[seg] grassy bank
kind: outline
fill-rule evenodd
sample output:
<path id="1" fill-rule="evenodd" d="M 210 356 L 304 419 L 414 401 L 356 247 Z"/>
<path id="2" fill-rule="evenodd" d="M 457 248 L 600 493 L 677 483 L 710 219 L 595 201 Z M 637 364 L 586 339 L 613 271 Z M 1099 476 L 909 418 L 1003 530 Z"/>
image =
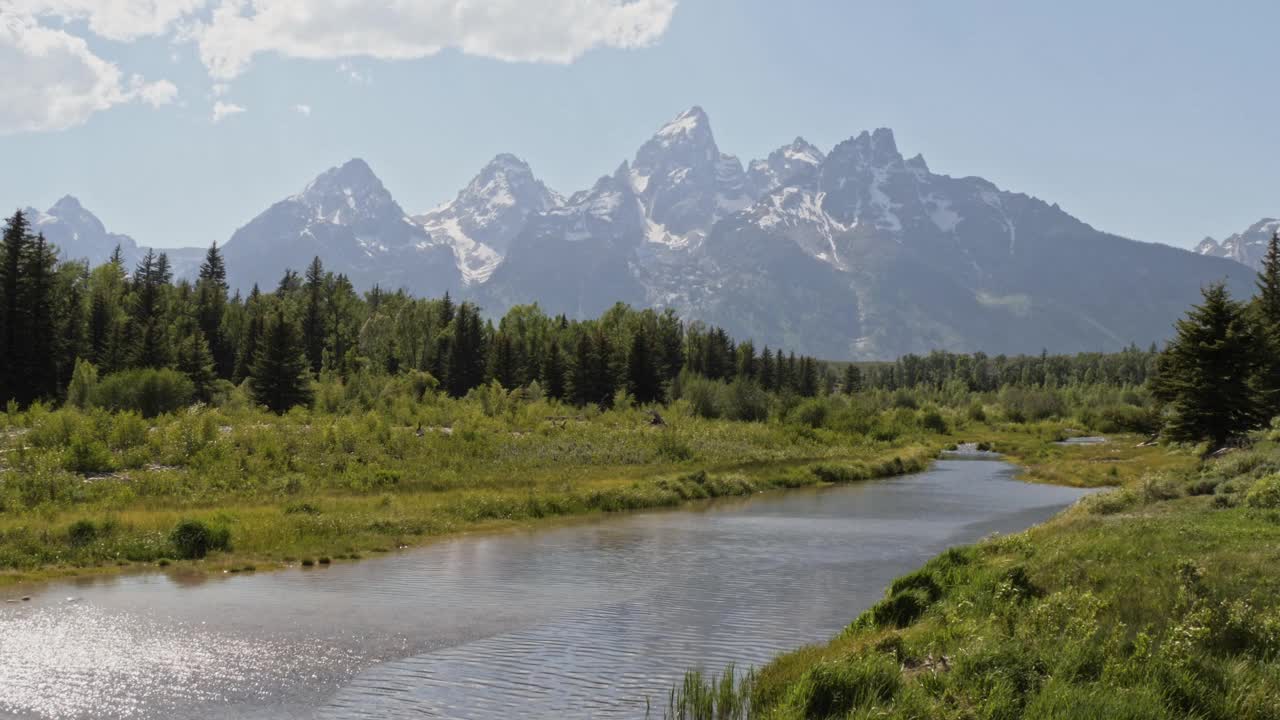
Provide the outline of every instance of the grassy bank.
<path id="1" fill-rule="evenodd" d="M 951 550 L 893 584 L 884 598 L 827 645 L 807 647 L 783 656 L 731 689 L 700 679 L 679 690 L 668 716 L 695 718 L 1273 718 L 1280 717 L 1280 511 L 1280 452 L 1268 444 L 1201 465 L 1192 452 L 1122 443 L 1066 449 L 1005 438 L 1011 458 L 1025 464 L 1028 478 L 1089 486 L 1113 479 L 1122 487 L 1090 498 L 1050 522 L 1022 533 Z"/>
<path id="2" fill-rule="evenodd" d="M 36 409 L 6 416 L 0 458 L 0 584 L 125 568 L 184 565 L 203 570 L 262 570 L 287 564 L 348 560 L 450 534 L 580 515 L 673 506 L 701 499 L 888 476 L 923 469 L 951 439 L 940 433 L 908 426 L 887 439 L 785 422 L 749 423 L 701 419 L 673 407 L 662 426 L 653 425 L 648 410 L 627 409 L 566 415 L 564 408 L 539 402 L 513 404 L 499 413 L 487 413 L 477 403 L 444 400 L 353 415 L 297 411 L 283 418 L 250 408 L 198 408 L 148 421 L 131 414 Z"/>

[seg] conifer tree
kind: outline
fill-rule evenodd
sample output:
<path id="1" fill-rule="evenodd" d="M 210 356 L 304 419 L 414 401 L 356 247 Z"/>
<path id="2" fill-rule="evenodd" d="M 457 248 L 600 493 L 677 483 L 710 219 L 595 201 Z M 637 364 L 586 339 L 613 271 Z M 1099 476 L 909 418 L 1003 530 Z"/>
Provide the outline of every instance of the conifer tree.
<path id="1" fill-rule="evenodd" d="M 6 222 L 0 246 L 0 404 L 15 397 L 16 387 L 20 381 L 22 368 L 25 364 L 25 348 L 21 341 L 27 313 L 21 303 L 22 264 L 31 240 L 28 220 L 21 211 L 17 211 Z"/>
<path id="2" fill-rule="evenodd" d="M 248 298 L 245 309 L 248 319 L 239 342 L 236 368 L 233 374 L 233 382 L 239 384 L 249 377 L 254 362 L 256 358 L 260 341 L 264 331 L 263 302 L 259 288 L 255 283 Z"/>
<path id="3" fill-rule="evenodd" d="M 511 337 L 505 333 L 499 333 L 494 339 L 492 357 L 492 370 L 491 375 L 503 388 L 512 389 L 519 387 L 523 384 L 520 379 L 519 364 Z"/>
<path id="4" fill-rule="evenodd" d="M 777 375 L 773 352 L 766 346 L 763 351 L 760 358 L 758 372 L 760 386 L 767 391 L 773 391 L 776 387 L 776 379 Z"/>
<path id="5" fill-rule="evenodd" d="M 863 381 L 861 369 L 856 365 L 851 363 L 846 366 L 843 377 L 842 388 L 845 394 L 851 395 L 862 391 L 863 387 Z"/>
<path id="6" fill-rule="evenodd" d="M 627 389 L 638 404 L 650 404 L 659 401 L 663 395 L 662 382 L 657 365 L 654 360 L 654 354 L 649 336 L 642 325 L 633 333 L 628 353 L 627 370 Z"/>
<path id="7" fill-rule="evenodd" d="M 1222 447 L 1231 439 L 1261 425 L 1265 417 L 1254 380 L 1259 361 L 1255 335 L 1241 304 L 1232 300 L 1222 284 L 1215 284 L 1203 290 L 1203 301 L 1178 322 L 1176 335 L 1159 359 L 1157 376 L 1152 383 L 1153 395 L 1168 405 L 1171 412 L 1166 428 L 1168 436 L 1177 441 L 1197 442 L 1208 440 L 1212 449 Z"/>
<path id="8" fill-rule="evenodd" d="M 55 315 L 55 276 L 57 261 L 56 250 L 46 242 L 42 233 L 27 248 L 21 264 L 20 296 L 26 322 L 22 324 L 22 341 L 25 347 L 19 372 L 19 385 L 13 389 L 16 396 L 23 405 L 40 397 L 56 397 L 63 386 L 60 370 L 56 362 L 55 346 L 58 330 Z"/>
<path id="9" fill-rule="evenodd" d="M 1280 415 L 1280 362 L 1280 231 L 1276 231 L 1269 241 L 1257 282 L 1258 292 L 1253 301 L 1251 308 L 1255 321 L 1257 341 L 1262 348 L 1258 384 L 1269 400 L 1265 408 L 1269 415 Z"/>
<path id="10" fill-rule="evenodd" d="M 171 357 L 164 315 L 163 298 L 168 281 L 165 277 L 168 273 L 167 262 L 163 253 L 158 256 L 153 249 L 149 249 L 135 270 L 134 278 L 135 296 L 130 334 L 133 345 L 132 365 L 139 367 L 161 368 L 169 365 Z"/>
<path id="11" fill-rule="evenodd" d="M 325 277 L 321 260 L 317 255 L 308 267 L 304 280 L 304 287 L 306 294 L 302 327 L 303 341 L 308 362 L 313 374 L 319 374 L 323 365 L 325 342 L 324 313 L 324 285 Z"/>
<path id="12" fill-rule="evenodd" d="M 210 247 L 200 268 L 197 283 L 197 316 L 199 327 L 206 339 L 214 364 L 215 373 L 218 377 L 231 378 L 235 368 L 235 354 L 233 345 L 228 338 L 224 326 L 224 319 L 226 312 L 228 287 L 226 279 L 226 267 L 216 241 Z"/>
<path id="13" fill-rule="evenodd" d="M 250 387 L 255 401 L 280 415 L 296 406 L 310 403 L 312 397 L 311 382 L 299 332 L 293 323 L 286 316 L 282 307 L 278 307 L 267 326 L 250 373 Z"/>
<path id="14" fill-rule="evenodd" d="M 185 374 L 193 383 L 196 399 L 206 403 L 212 398 L 214 386 L 217 379 L 214 366 L 214 359 L 204 335 L 198 324 L 187 322 L 181 330 L 175 351 L 175 361 L 176 369 Z"/>
<path id="15" fill-rule="evenodd" d="M 564 358 L 558 341 L 552 340 L 548 348 L 542 367 L 542 380 L 544 389 L 548 397 L 558 400 L 563 400 L 566 396 L 566 371 Z"/>

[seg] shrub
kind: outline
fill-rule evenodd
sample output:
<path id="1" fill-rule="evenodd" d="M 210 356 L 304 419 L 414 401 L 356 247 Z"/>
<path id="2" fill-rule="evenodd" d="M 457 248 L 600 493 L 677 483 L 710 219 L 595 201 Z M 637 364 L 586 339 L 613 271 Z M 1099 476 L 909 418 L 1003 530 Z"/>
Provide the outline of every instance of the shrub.
<path id="1" fill-rule="evenodd" d="M 93 393 L 93 401 L 95 405 L 115 411 L 133 410 L 139 412 L 145 417 L 153 417 L 174 411 L 191 404 L 195 390 L 192 381 L 177 370 L 167 369 L 134 369 L 108 375 L 98 383 Z"/>
<path id="2" fill-rule="evenodd" d="M 863 613 L 855 622 L 854 626 L 861 628 L 884 628 L 888 627 L 901 628 L 909 626 L 922 616 L 931 603 L 929 591 L 918 588 L 912 588 L 891 595 Z"/>
<path id="3" fill-rule="evenodd" d="M 920 421 L 922 429 L 938 434 L 944 434 L 948 432 L 948 425 L 942 415 L 935 409 L 931 409 L 924 412 Z"/>
<path id="4" fill-rule="evenodd" d="M 1250 489 L 1246 495 L 1246 503 L 1249 507 L 1267 509 L 1280 508 L 1280 475 L 1270 475 L 1256 482 Z"/>
<path id="5" fill-rule="evenodd" d="M 792 423 L 816 429 L 823 427 L 826 423 L 830 410 L 829 404 L 824 398 L 812 398 L 802 402 L 794 408 L 786 419 Z"/>
<path id="6" fill-rule="evenodd" d="M 98 527 L 90 520 L 82 519 L 72 524 L 67 531 L 67 537 L 70 544 L 76 547 L 81 547 L 87 545 L 95 540 L 98 535 Z"/>
<path id="7" fill-rule="evenodd" d="M 74 368 L 71 380 L 68 387 L 66 405 L 84 410 L 90 406 L 92 393 L 98 382 L 98 370 L 93 364 L 83 359 L 77 359 Z"/>
<path id="8" fill-rule="evenodd" d="M 63 454 L 63 467 L 71 472 L 88 473 L 111 472 L 114 468 L 114 460 L 110 452 L 103 443 L 78 432 L 73 436 L 69 445 Z"/>
<path id="9" fill-rule="evenodd" d="M 1065 403 L 1057 392 L 1050 390 L 1036 390 L 1011 386 L 1004 389 L 1001 394 L 1001 403 L 1008 419 L 1014 422 L 1034 422 L 1062 416 L 1066 410 Z"/>
<path id="10" fill-rule="evenodd" d="M 742 378 L 737 378 L 727 387 L 725 412 L 727 417 L 732 420 L 749 422 L 759 422 L 767 420 L 769 411 L 769 396 L 758 384 L 753 381 Z"/>
<path id="11" fill-rule="evenodd" d="M 229 546 L 229 531 L 225 528 L 212 528 L 199 520 L 181 520 L 170 534 L 170 542 L 174 547 L 179 557 L 186 559 L 197 559 L 205 557 L 211 550 L 226 550 Z"/>
<path id="12" fill-rule="evenodd" d="M 690 460 L 694 457 L 694 451 L 684 440 L 680 438 L 674 430 L 664 430 L 659 433 L 656 450 L 658 458 L 673 462 L 682 462 Z"/>
<path id="13" fill-rule="evenodd" d="M 118 450 L 125 450 L 140 446 L 146 443 L 149 429 L 147 424 L 137 412 L 128 411 L 116 414 L 113 418 L 112 427 L 108 442 L 112 448 Z"/>
<path id="14" fill-rule="evenodd" d="M 692 415 L 706 419 L 716 419 L 722 417 L 726 403 L 724 396 L 725 385 L 715 381 L 696 376 L 682 379 L 682 398 L 688 401 Z"/>

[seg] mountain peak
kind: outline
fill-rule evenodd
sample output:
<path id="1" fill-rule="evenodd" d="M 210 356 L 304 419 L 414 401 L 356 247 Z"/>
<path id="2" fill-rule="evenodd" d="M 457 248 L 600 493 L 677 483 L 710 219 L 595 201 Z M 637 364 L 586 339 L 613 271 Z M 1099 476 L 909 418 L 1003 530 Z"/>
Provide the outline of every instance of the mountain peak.
<path id="1" fill-rule="evenodd" d="M 69 194 L 59 199 L 50 209 L 50 214 L 55 215 L 65 212 L 80 212 L 84 211 L 83 204 L 75 197 Z"/>
<path id="2" fill-rule="evenodd" d="M 355 158 L 337 167 L 331 168 L 318 176 L 294 199 L 314 208 L 327 215 L 340 207 L 365 215 L 375 214 L 386 208 L 395 208 L 395 214 L 401 214 L 394 200 L 370 167 L 363 159 Z M 350 214 L 344 209 L 340 217 L 345 217 Z"/>
<path id="3" fill-rule="evenodd" d="M 904 163 L 903 158 L 899 151 L 892 131 L 887 128 L 879 128 L 872 132 L 864 131 L 855 137 L 841 143 L 832 150 L 831 157 L 838 157 L 843 160 L 850 161 L 856 166 L 881 168 Z"/>
<path id="4" fill-rule="evenodd" d="M 664 148 L 679 146 L 715 146 L 709 118 L 701 107 L 696 105 L 682 113 L 659 129 L 650 142 L 655 143 Z"/>

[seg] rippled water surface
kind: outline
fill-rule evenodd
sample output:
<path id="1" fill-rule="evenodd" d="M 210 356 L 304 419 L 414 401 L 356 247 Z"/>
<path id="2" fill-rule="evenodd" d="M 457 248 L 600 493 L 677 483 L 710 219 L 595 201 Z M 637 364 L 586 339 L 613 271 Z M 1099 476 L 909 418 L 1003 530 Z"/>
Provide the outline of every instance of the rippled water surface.
<path id="1" fill-rule="evenodd" d="M 547 530 L 467 537 L 356 563 L 251 575 L 187 578 L 152 574 L 52 585 L 29 591 L 31 602 L 0 605 L 0 716 L 32 717 L 611 718 L 644 718 L 646 696 L 659 706 L 672 682 L 688 667 L 761 664 L 778 652 L 830 637 L 880 596 L 888 582 L 944 549 L 996 532 L 1017 531 L 1047 518 L 1080 496 L 1077 490 L 1014 482 L 1009 466 L 993 460 L 944 460 L 924 474 L 839 488 L 765 495 L 701 506 L 694 510 L 626 515 Z"/>

